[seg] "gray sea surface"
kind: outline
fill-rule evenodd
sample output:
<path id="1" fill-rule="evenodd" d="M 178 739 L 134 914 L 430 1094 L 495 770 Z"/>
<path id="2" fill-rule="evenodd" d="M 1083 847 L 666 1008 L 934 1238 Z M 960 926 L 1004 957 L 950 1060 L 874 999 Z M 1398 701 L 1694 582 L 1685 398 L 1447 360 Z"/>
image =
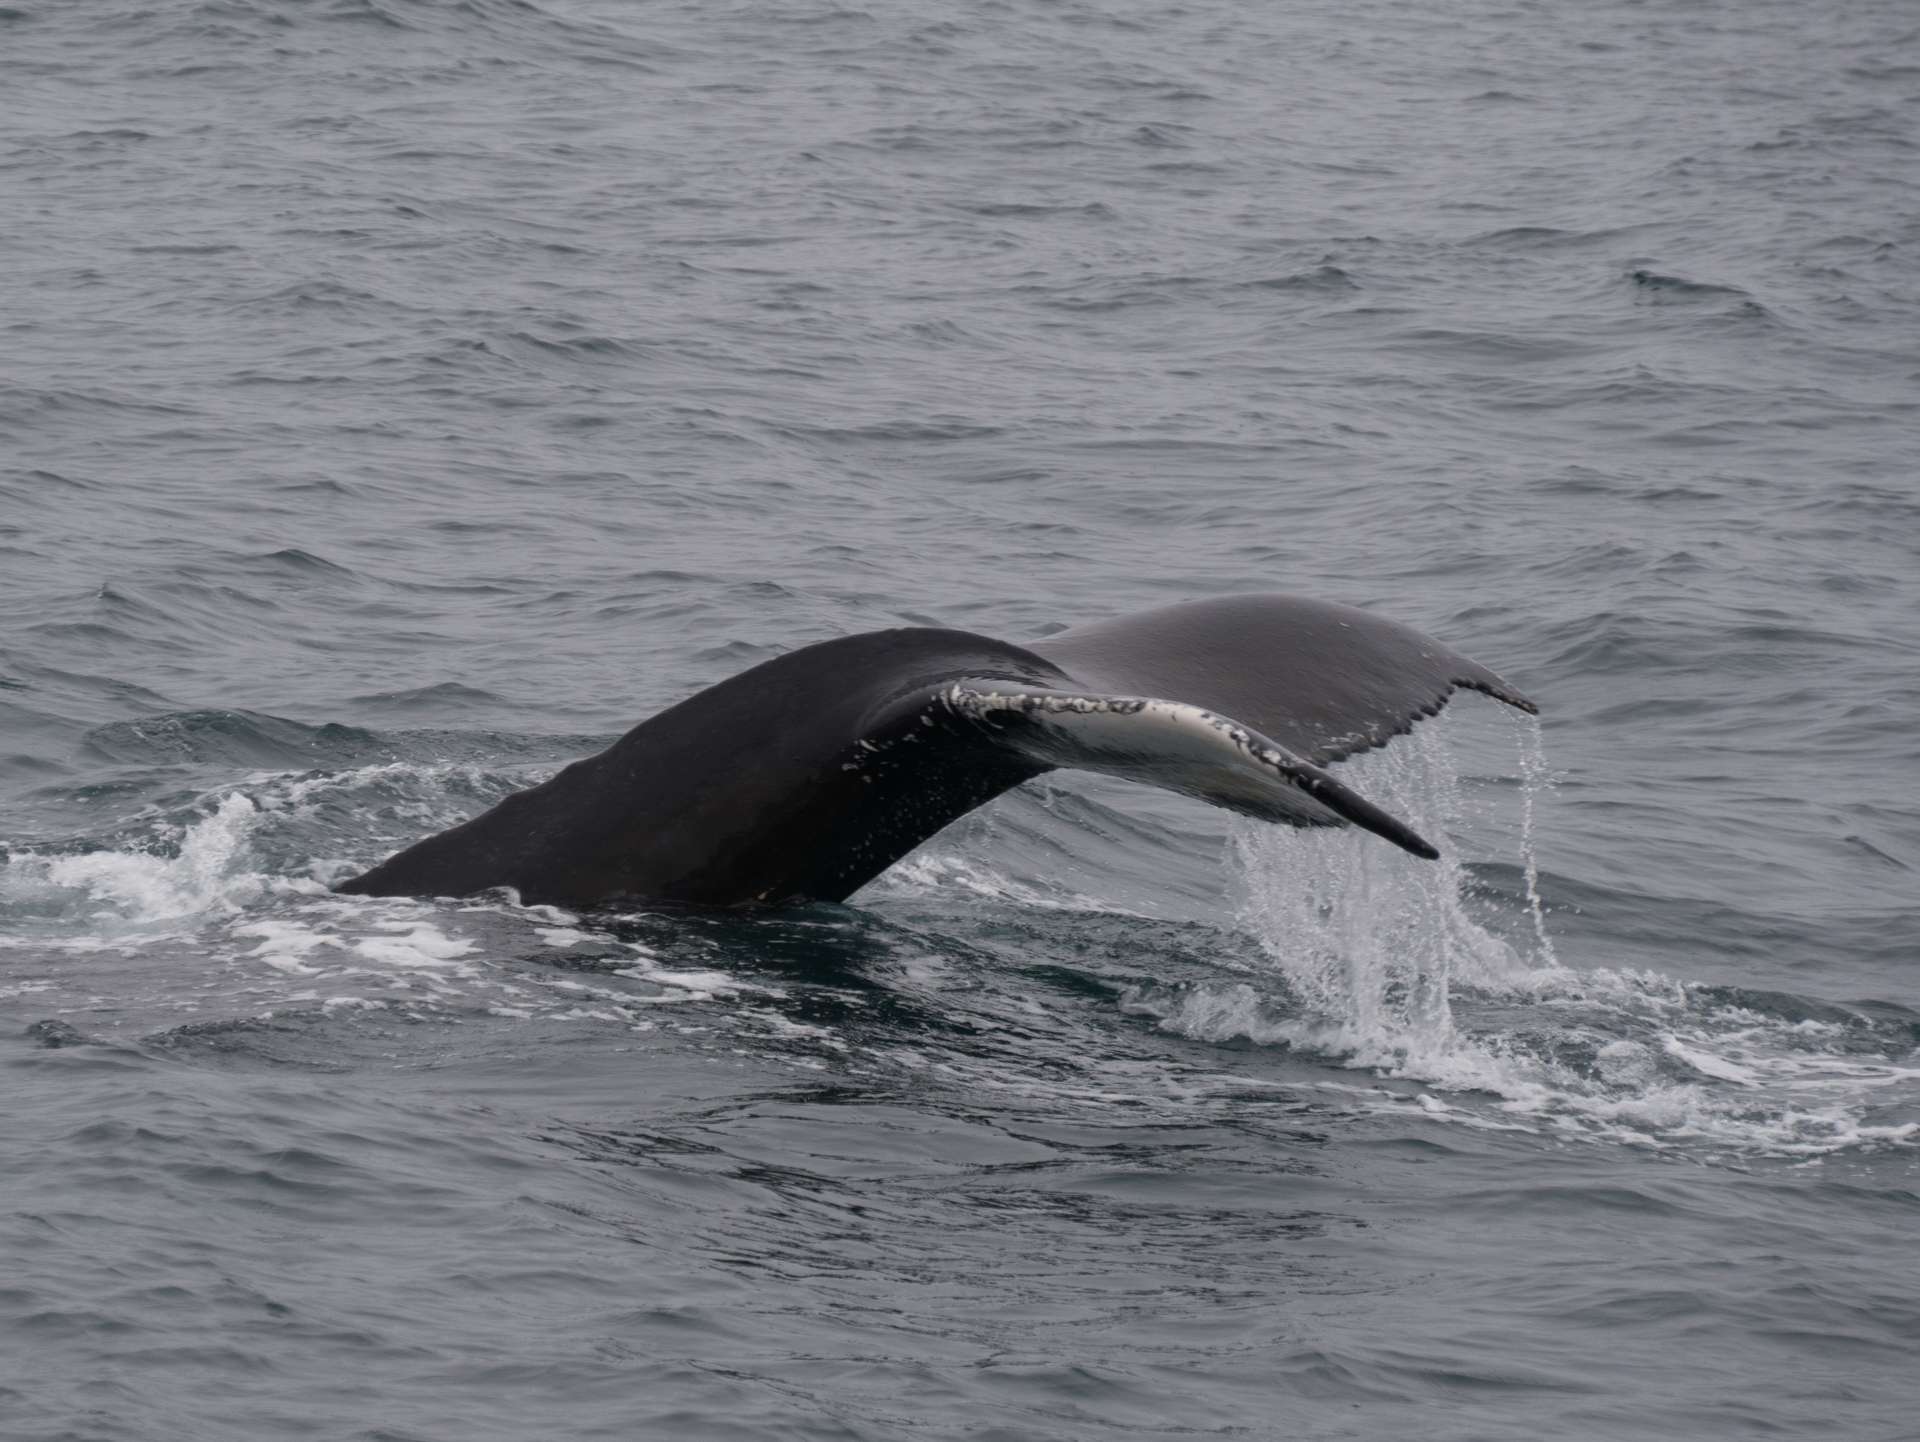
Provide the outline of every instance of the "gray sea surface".
<path id="1" fill-rule="evenodd" d="M 685 1439 L 1915 1439 L 1920 1419 L 1920 11 L 1899 0 L 974 1 L 954 6 L 790 0 L 6 0 L 0 61 L 0 1421 L 7 1442 Z M 764 915 L 573 914 L 493 896 L 446 902 L 335 897 L 327 886 L 541 778 L 699 688 L 811 641 L 910 623 L 1018 640 L 1164 603 L 1249 590 L 1294 591 L 1408 621 L 1502 672 L 1543 705 L 1539 724 L 1472 697 L 1339 774 L 1444 844 L 1429 864 L 1363 834 L 1279 831 L 1119 781 L 1055 772 L 958 823 L 846 903 Z"/>

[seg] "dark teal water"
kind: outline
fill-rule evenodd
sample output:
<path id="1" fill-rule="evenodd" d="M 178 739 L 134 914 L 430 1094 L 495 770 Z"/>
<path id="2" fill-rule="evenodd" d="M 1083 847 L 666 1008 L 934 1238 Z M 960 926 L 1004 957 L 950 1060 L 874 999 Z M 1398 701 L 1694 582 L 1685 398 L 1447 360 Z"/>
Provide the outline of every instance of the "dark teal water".
<path id="1" fill-rule="evenodd" d="M 1920 1434 L 1920 686 L 1920 28 L 1899 3 L 1181 5 L 1032 0 L 951 8 L 495 0 L 19 0 L 0 12 L 0 696 L 1 1434 L 10 1439 L 1087 1439 L 1190 1434 L 1292 1439 L 1911 1438 Z M 1121 783 L 1059 772 L 959 824 L 842 907 L 704 920 L 331 896 L 326 885 L 493 802 L 700 687 L 808 641 L 910 622 L 1019 639 L 1164 602 L 1285 589 L 1380 610 L 1500 669 L 1546 708 L 1538 729 L 1474 699 L 1343 773 L 1447 844 L 1432 866 L 1365 836 L 1276 832 Z"/>

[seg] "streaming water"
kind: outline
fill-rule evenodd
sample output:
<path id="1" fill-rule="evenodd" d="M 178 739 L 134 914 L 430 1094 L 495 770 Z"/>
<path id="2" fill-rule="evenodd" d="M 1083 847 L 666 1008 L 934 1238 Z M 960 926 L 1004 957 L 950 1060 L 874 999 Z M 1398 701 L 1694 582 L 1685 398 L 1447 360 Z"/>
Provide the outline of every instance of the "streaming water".
<path id="1" fill-rule="evenodd" d="M 966 10 L 610 0 L 13 0 L 1 10 L 0 693 L 1 1436 L 31 1441 L 942 1438 L 1911 1438 L 1920 1397 L 1920 754 L 1916 748 L 1920 29 L 1896 0 L 1320 7 L 989 0 Z M 1545 708 L 1537 724 L 1473 696 L 1339 773 L 1442 847 L 1427 864 L 1360 833 L 1275 830 L 1114 779 L 1055 772 L 962 820 L 844 904 L 755 916 L 561 912 L 509 896 L 359 900 L 329 885 L 541 778 L 693 691 L 809 641 L 905 623 L 1022 639 L 1176 600 L 1254 590 L 1315 594 L 1404 619 L 1498 669 Z"/>

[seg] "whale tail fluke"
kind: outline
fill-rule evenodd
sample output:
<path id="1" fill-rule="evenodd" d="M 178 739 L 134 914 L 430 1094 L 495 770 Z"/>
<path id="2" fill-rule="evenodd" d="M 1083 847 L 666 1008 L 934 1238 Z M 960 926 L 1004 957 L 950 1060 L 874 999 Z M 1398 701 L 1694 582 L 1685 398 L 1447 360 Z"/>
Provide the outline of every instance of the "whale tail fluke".
<path id="1" fill-rule="evenodd" d="M 754 667 L 647 720 L 610 747 L 452 830 L 424 839 L 338 889 L 374 895 L 456 895 L 512 886 L 527 903 L 749 905 L 843 899 L 951 821 L 1023 781 L 1060 766 L 1093 770 L 1179 792 L 1263 820 L 1300 826 L 1358 825 L 1421 857 L 1436 857 L 1435 847 L 1321 768 L 1405 732 L 1465 686 L 1531 712 L 1536 708 L 1497 675 L 1412 629 L 1354 609 L 1283 596 L 1240 596 L 1180 605 L 1061 633 L 1024 647 L 952 630 L 897 629 L 821 642 Z"/>

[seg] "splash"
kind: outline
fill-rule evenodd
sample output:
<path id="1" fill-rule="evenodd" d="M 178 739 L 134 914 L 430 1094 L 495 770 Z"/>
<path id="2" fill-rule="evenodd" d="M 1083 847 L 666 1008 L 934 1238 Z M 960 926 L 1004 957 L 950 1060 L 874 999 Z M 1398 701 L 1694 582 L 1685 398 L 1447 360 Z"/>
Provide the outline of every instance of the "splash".
<path id="1" fill-rule="evenodd" d="M 1549 966 L 1558 966 L 1558 959 L 1546 926 L 1544 909 L 1539 888 L 1539 871 L 1536 847 L 1536 801 L 1553 785 L 1553 776 L 1546 759 L 1543 728 L 1537 716 L 1522 716 L 1515 720 L 1521 784 L 1520 799 L 1520 844 L 1524 896 L 1540 956 Z"/>
<path id="2" fill-rule="evenodd" d="M 162 827 L 133 849 L 104 849 L 62 854 L 17 851 L 0 870 L 0 912 L 30 927 L 29 937 L 37 944 L 68 942 L 84 946 L 130 944 L 179 934 L 182 926 L 212 915 L 232 915 L 273 889 L 299 884 L 275 880 L 248 864 L 251 841 L 263 815 L 252 799 L 236 790 L 218 799 L 200 819 Z"/>
<path id="3" fill-rule="evenodd" d="M 276 897 L 325 893 L 326 882 L 357 869 L 354 861 L 313 858 L 314 843 L 326 844 L 328 832 L 379 833 L 399 822 L 415 826 L 452 824 L 500 785 L 470 766 L 387 763 L 334 774 L 259 772 L 165 812 L 153 807 L 115 823 L 110 839 L 90 838 L 50 847 L 20 847 L 0 859 L 0 945 L 30 945 L 72 949 L 120 948 L 179 938 Z"/>
<path id="4" fill-rule="evenodd" d="M 1647 971 L 1569 968 L 1555 954 L 1535 851 L 1537 804 L 1551 781 L 1536 723 L 1528 720 L 1518 736 L 1518 807 L 1504 828 L 1520 851 L 1521 894 L 1510 899 L 1504 938 L 1474 917 L 1462 836 L 1485 836 L 1488 806 L 1470 798 L 1445 727 L 1433 725 L 1343 768 L 1357 788 L 1406 817 L 1441 849 L 1438 863 L 1420 862 L 1355 831 L 1315 832 L 1242 824 L 1231 839 L 1243 893 L 1237 918 L 1266 964 L 1248 979 L 1134 994 L 1128 1009 L 1158 1017 L 1161 1027 L 1203 1041 L 1251 1040 L 1372 1074 L 1388 1087 L 1325 1083 L 1389 1112 L 1417 1108 L 1441 1120 L 1610 1139 L 1635 1145 L 1810 1158 L 1849 1148 L 1920 1143 L 1920 1058 L 1911 1024 L 1821 1003 L 1682 982 Z"/>
<path id="5" fill-rule="evenodd" d="M 1456 979 L 1501 988 L 1524 980 L 1529 968 L 1514 948 L 1471 919 L 1462 901 L 1465 880 L 1454 829 L 1465 809 L 1457 766 L 1444 731 L 1429 726 L 1383 751 L 1368 753 L 1345 769 L 1361 793 L 1382 798 L 1441 850 L 1437 863 L 1409 856 L 1354 828 L 1322 833 L 1237 821 L 1231 851 L 1243 886 L 1238 923 L 1257 940 L 1284 982 L 1296 1014 L 1271 1025 L 1272 1038 L 1351 1059 L 1355 1065 L 1431 1071 L 1444 1066 L 1458 1048 L 1449 988 Z"/>

